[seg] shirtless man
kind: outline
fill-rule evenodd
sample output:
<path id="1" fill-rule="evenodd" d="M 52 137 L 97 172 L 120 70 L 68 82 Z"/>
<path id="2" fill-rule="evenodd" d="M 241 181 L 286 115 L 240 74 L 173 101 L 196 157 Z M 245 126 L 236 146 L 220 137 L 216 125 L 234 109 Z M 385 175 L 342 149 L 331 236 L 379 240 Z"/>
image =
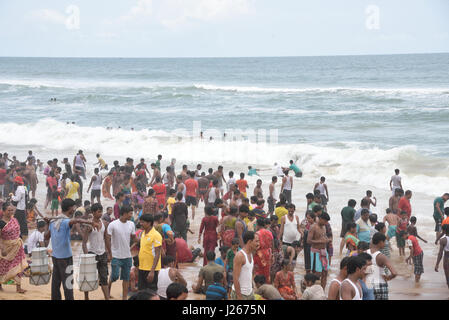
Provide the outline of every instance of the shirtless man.
<path id="1" fill-rule="evenodd" d="M 204 202 L 205 195 L 207 192 L 209 188 L 209 181 L 206 177 L 205 172 L 202 172 L 200 177 L 198 180 L 199 196 L 199 200 L 200 200 Z"/>
<path id="2" fill-rule="evenodd" d="M 375 208 L 377 204 L 377 200 L 375 196 L 374 198 L 372 195 L 372 191 L 368 190 L 366 192 L 366 196 L 362 199 L 366 199 L 367 202 L 368 200 L 368 210 L 370 210 L 370 206 L 373 205 Z M 373 197 L 374 201 L 372 199 Z"/>
<path id="3" fill-rule="evenodd" d="M 182 168 L 181 177 L 182 175 L 182 181 L 185 182 L 189 177 L 188 173 L 188 169 L 187 165 L 183 165 Z"/>
<path id="4" fill-rule="evenodd" d="M 387 240 L 389 240 L 394 237 L 396 236 L 396 232 L 397 226 L 399 222 L 399 215 L 396 214 L 392 212 L 392 211 L 389 207 L 386 211 L 387 214 L 386 215 L 383 220 L 383 223 L 388 222 Z"/>
<path id="5" fill-rule="evenodd" d="M 220 190 L 221 196 L 223 196 L 224 192 L 223 181 L 226 185 L 226 181 L 224 177 L 223 170 L 223 166 L 220 165 L 217 170 L 214 174 L 215 177 L 218 181 L 218 187 Z"/>
<path id="6" fill-rule="evenodd" d="M 403 190 L 401 189 L 395 189 L 394 195 L 391 196 L 389 200 L 389 208 L 394 214 L 398 215 L 400 214 L 399 207 L 399 201 L 403 194 Z"/>
<path id="7" fill-rule="evenodd" d="M 261 179 L 258 179 L 256 183 L 256 185 L 254 189 L 254 196 L 255 196 L 260 199 L 263 199 L 262 181 Z"/>
<path id="8" fill-rule="evenodd" d="M 147 187 L 152 187 L 157 177 L 161 178 L 161 174 L 159 169 L 157 167 L 155 163 L 153 163 L 152 162 L 151 167 L 153 170 L 153 175 L 149 184 Z"/>
<path id="9" fill-rule="evenodd" d="M 182 202 L 186 202 L 185 201 L 186 188 L 185 185 L 183 181 L 182 175 L 178 175 L 176 178 L 177 188 L 177 193 L 182 193 L 183 195 L 183 197 Z"/>
<path id="10" fill-rule="evenodd" d="M 272 180 L 272 181 L 269 187 L 269 192 L 268 203 L 269 209 L 268 211 L 271 216 L 274 213 L 275 205 L 277 201 L 277 200 L 275 197 L 275 185 L 277 181 L 277 177 L 273 175 Z"/>
<path id="11" fill-rule="evenodd" d="M 332 240 L 326 236 L 326 225 L 330 219 L 329 215 L 324 211 L 320 216 L 318 222 L 313 225 L 308 234 L 307 241 L 308 244 L 311 245 L 311 262 L 312 270 L 317 276 L 321 276 L 321 285 L 324 289 L 326 285 L 327 277 L 329 266 L 328 262 L 325 266 L 320 258 L 325 255 L 326 257 L 324 260 L 328 261 L 328 257 L 326 247 Z"/>

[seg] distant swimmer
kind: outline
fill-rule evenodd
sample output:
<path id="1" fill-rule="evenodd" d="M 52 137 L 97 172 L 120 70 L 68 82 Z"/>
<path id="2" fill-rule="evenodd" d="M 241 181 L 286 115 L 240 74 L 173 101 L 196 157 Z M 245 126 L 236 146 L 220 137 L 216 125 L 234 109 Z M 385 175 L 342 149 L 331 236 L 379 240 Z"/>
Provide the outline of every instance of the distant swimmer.
<path id="1" fill-rule="evenodd" d="M 393 195 L 395 194 L 395 190 L 398 189 L 403 189 L 401 181 L 401 177 L 399 175 L 400 171 L 399 169 L 395 169 L 395 175 L 392 176 L 390 182 L 390 190 L 391 190 Z"/>

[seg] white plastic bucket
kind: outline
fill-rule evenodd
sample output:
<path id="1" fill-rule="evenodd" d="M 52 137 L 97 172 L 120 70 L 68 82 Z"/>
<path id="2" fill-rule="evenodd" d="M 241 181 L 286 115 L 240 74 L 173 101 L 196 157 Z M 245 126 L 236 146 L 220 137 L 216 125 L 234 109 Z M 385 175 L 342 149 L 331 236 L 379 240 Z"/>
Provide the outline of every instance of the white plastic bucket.
<path id="1" fill-rule="evenodd" d="M 47 252 L 47 248 L 34 248 L 32 251 L 32 258 L 34 262 L 34 259 L 42 259 L 46 257 L 48 257 Z"/>
<path id="2" fill-rule="evenodd" d="M 93 282 L 98 280 L 98 273 L 96 272 L 88 272 L 90 273 L 85 273 L 81 274 L 80 272 L 78 280 L 80 283 L 84 281 Z"/>
<path id="3" fill-rule="evenodd" d="M 97 272 L 97 265 L 96 263 L 92 264 L 92 263 L 90 264 L 80 264 L 79 269 L 79 271 L 80 275 L 86 273 L 93 273 Z"/>
<path id="4" fill-rule="evenodd" d="M 46 264 L 37 265 L 32 263 L 30 266 L 31 271 L 32 275 L 33 273 L 44 274 L 50 273 L 49 272 L 49 268 L 48 263 Z"/>
<path id="5" fill-rule="evenodd" d="M 44 257 L 46 258 L 40 258 L 38 259 L 32 258 L 32 264 L 35 265 L 48 265 L 49 263 L 48 257 Z"/>
<path id="6" fill-rule="evenodd" d="M 80 265 L 87 264 L 92 264 L 97 263 L 96 259 L 96 255 L 94 254 L 81 254 L 80 257 Z"/>

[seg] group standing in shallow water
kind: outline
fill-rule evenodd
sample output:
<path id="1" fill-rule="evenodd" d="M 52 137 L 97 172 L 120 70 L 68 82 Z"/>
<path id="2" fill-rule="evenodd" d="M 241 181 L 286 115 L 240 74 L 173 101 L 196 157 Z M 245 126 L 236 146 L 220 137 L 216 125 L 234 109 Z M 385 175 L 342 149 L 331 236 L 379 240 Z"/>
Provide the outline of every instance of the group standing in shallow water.
<path id="1" fill-rule="evenodd" d="M 243 171 L 237 180 L 231 170 L 227 180 L 222 165 L 203 173 L 201 163 L 192 171 L 184 164 L 180 173 L 175 172 L 176 159 L 172 159 L 162 174 L 161 168 L 162 154 L 148 168 L 144 158 L 134 167 L 134 160 L 128 157 L 122 167 L 117 160 L 110 169 L 100 154 L 96 154 L 97 162 L 87 190 L 91 197 L 82 204 L 83 182 L 86 178 L 86 158 L 80 149 L 70 165 L 66 157 L 59 167 L 57 158 L 47 162 L 45 170 L 30 150 L 26 163 L 22 163 L 4 153 L 0 159 L 0 189 L 4 201 L 0 224 L 2 243 L 0 262 L 0 278 L 2 283 L 14 282 L 19 293 L 26 293 L 19 285 L 28 267 L 23 242 L 28 234 L 28 225 L 40 220 L 34 243 L 28 243 L 28 248 L 51 245 L 53 261 L 52 299 L 61 299 L 60 288 L 62 283 L 66 299 L 73 299 L 73 288 L 66 287 L 66 279 L 74 272 L 64 273 L 73 262 L 70 242 L 72 238 L 82 240 L 83 252 L 96 254 L 100 286 L 105 299 L 110 299 L 111 285 L 122 279 L 122 298 L 127 300 L 129 291 L 134 294 L 133 298 L 185 299 L 188 285 L 178 269 L 179 263 L 190 263 L 203 256 L 203 265 L 191 290 L 211 300 L 224 299 L 250 300 L 254 299 L 317 300 L 323 299 L 386 300 L 389 296 L 388 282 L 398 275 L 390 260 L 392 238 L 396 237 L 399 254 L 414 267 L 415 281 L 419 282 L 423 273 L 423 251 L 417 239 L 427 242 L 418 235 L 416 217 L 412 216 L 411 190 L 403 191 L 399 171 L 391 178 L 390 187 L 393 193 L 383 223 L 370 209 L 378 204 L 369 189 L 361 202 L 361 209 L 355 210 L 357 202 L 351 199 L 341 212 L 342 224 L 339 252 L 341 259 L 338 277 L 327 281 L 334 253 L 332 229 L 328 212 L 329 190 L 323 176 L 306 196 L 307 208 L 304 217 L 299 218 L 292 200 L 294 181 L 303 175 L 292 159 L 288 167 L 276 166 L 276 176 L 272 177 L 266 199 L 263 194 L 261 178 L 257 180 L 255 188 L 251 191 Z M 449 209 L 444 207 L 449 193 L 434 200 L 434 212 L 436 241 L 440 246 L 435 272 L 442 261 L 449 287 L 449 217 Z M 38 183 L 37 169 L 46 177 L 47 194 L 45 208 L 51 204 L 51 216 L 40 214 L 34 198 Z M 197 239 L 203 250 L 187 243 L 187 232 L 193 233 L 189 222 L 195 219 L 200 201 L 205 204 Z M 303 251 L 305 275 L 298 289 L 293 274 L 300 251 Z M 103 213 L 102 199 L 115 199 L 115 204 Z M 249 166 L 248 176 L 258 175 L 258 170 Z M 221 257 L 215 258 L 217 247 Z M 275 191 L 280 182 L 280 193 Z M 288 172 L 293 170 L 295 179 Z M 405 256 L 406 248 L 411 253 Z"/>

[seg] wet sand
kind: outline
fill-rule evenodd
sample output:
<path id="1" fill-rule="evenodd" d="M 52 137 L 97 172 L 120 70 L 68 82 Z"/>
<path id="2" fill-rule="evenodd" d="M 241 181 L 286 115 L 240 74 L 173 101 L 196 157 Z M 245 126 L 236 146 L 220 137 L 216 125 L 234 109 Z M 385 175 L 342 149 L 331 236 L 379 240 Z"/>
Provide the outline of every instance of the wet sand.
<path id="1" fill-rule="evenodd" d="M 415 285 L 412 265 L 406 265 L 404 256 L 400 258 L 395 239 L 391 241 L 393 250 L 391 258 L 399 276 L 389 283 L 390 300 L 449 300 L 449 290 L 446 284 L 442 263 L 437 274 L 434 269 L 439 246 L 434 245 L 435 238 L 432 205 L 434 197 L 415 193 L 411 201 L 413 213 L 418 219 L 418 234 L 429 242 L 426 244 L 420 241 L 420 245 L 424 251 L 424 273 L 419 284 Z M 359 207 L 360 200 L 368 189 L 372 190 L 378 201 L 378 206 L 372 210 L 379 215 L 379 222 L 383 219 L 391 192 L 387 190 L 381 190 L 367 186 L 361 186 L 353 184 L 338 184 L 333 182 L 330 175 L 327 179 L 330 195 L 330 201 L 328 205 L 333 233 L 334 256 L 332 259 L 331 268 L 328 278 L 328 283 L 338 272 L 340 259 L 338 252 L 340 241 L 341 218 L 340 212 L 350 198 L 356 199 Z M 15 286 L 3 286 L 4 290 L 0 292 L 0 300 L 50 300 L 50 284 L 43 286 L 34 286 L 29 284 L 29 278 L 24 278 L 22 282 L 24 289 L 28 290 L 25 295 L 15 293 Z M 311 191 L 315 182 L 319 180 L 319 175 L 307 176 L 301 179 L 294 178 L 292 197 L 297 209 L 296 213 L 302 221 L 306 210 L 305 194 Z M 188 300 L 202 300 L 205 296 L 192 293 L 192 284 L 196 282 L 199 270 L 202 266 L 202 258 L 197 258 L 194 263 L 180 264 L 180 269 L 188 284 L 189 293 Z M 191 222 L 191 229 L 195 234 L 188 233 L 188 244 L 197 247 L 201 247 L 197 241 L 199 228 L 203 214 L 204 205 L 202 202 L 196 210 L 195 220 Z M 294 272 L 298 288 L 305 273 L 303 251 L 298 256 L 297 264 Z M 81 242 L 75 240 L 72 244 L 76 278 L 78 257 L 81 252 Z M 264 198 L 268 196 L 268 188 L 272 172 L 264 171 L 262 175 Z M 38 208 L 43 208 L 44 199 L 43 176 L 39 175 L 40 182 L 37 197 L 39 201 Z M 121 282 L 119 281 L 113 284 L 111 293 L 115 300 L 121 299 Z M 226 177 L 229 170 L 233 170 L 237 176 L 240 171 L 246 172 L 246 166 L 224 165 Z M 93 300 L 104 299 L 100 288 L 90 293 L 90 298 Z M 250 186 L 248 194 L 251 195 L 258 177 L 246 177 Z M 75 299 L 79 300 L 84 299 L 84 293 L 79 291 L 75 280 L 74 291 Z M 108 206 L 113 206 L 113 201 L 102 199 L 104 208 Z M 203 171 L 210 167 L 216 168 L 217 164 L 203 164 Z M 90 180 L 90 174 L 88 174 L 89 180 L 85 180 L 85 191 Z M 84 191 L 83 199 L 91 199 Z M 177 173 L 182 164 L 177 162 Z M 195 164 L 187 163 L 190 169 Z M 94 159 L 94 155 L 88 155 L 89 159 Z M 280 182 L 275 189 L 279 192 Z M 390 177 L 386 177 L 386 187 Z M 218 258 L 219 251 L 217 247 L 216 252 Z M 406 180 L 403 187 L 407 188 Z M 162 167 L 168 164 L 164 161 Z M 406 249 L 406 256 L 410 251 Z M 446 191 L 442 189 L 441 194 Z M 189 216 L 191 220 L 191 210 Z"/>

